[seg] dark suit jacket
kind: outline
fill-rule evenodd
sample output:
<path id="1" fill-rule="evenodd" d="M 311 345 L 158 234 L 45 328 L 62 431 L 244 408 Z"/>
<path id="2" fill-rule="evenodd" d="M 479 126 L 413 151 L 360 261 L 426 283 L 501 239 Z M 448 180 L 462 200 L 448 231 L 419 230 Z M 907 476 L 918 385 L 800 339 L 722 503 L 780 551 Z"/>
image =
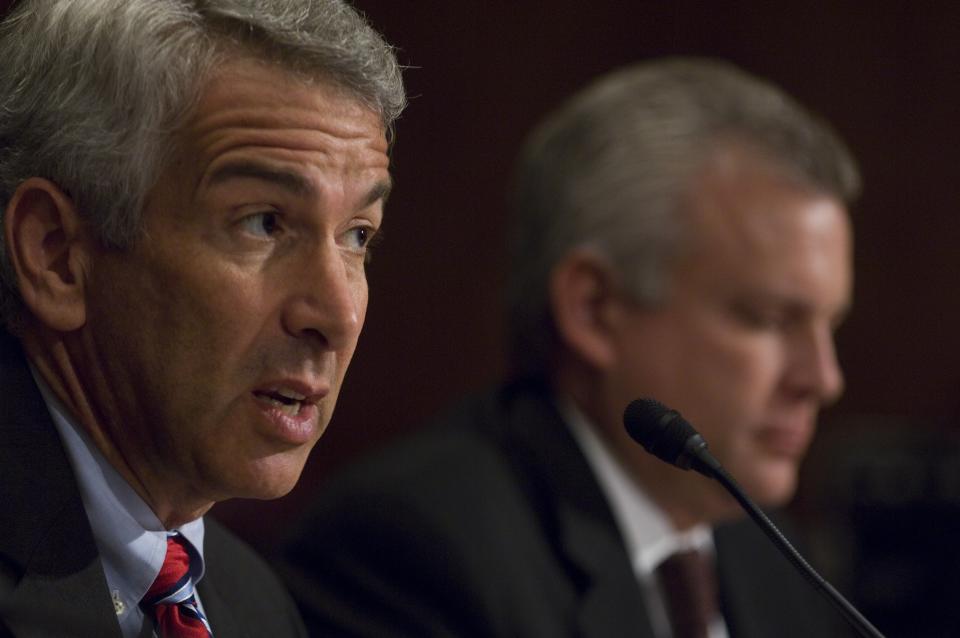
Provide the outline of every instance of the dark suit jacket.
<path id="1" fill-rule="evenodd" d="M 514 386 L 461 407 L 436 426 L 354 468 L 325 487 L 319 503 L 285 551 L 282 569 L 312 635 L 422 638 L 454 636 L 552 638 L 571 636 L 614 638 L 652 636 L 641 593 L 612 514 L 586 462 L 543 387 L 534 384 Z M 716 531 L 718 570 L 725 617 L 734 638 L 804 638 L 845 635 L 834 631 L 834 613 L 757 530 L 747 525 Z"/>
<path id="2" fill-rule="evenodd" d="M 100 637 L 121 636 L 95 542 L 66 453 L 16 341 L 0 331 L 0 564 L 0 636 L 33 637 Z M 197 588 L 216 638 L 306 635 L 288 594 L 261 560 L 240 541 L 208 517 L 204 543 L 206 574 Z"/>

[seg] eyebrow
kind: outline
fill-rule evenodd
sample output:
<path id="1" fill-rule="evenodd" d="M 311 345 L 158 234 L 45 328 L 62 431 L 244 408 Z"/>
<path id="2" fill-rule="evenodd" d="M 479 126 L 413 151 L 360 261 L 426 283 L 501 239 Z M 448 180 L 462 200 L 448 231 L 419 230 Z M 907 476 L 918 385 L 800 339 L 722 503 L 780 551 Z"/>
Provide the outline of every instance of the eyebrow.
<path id="1" fill-rule="evenodd" d="M 305 177 L 293 171 L 271 168 L 261 164 L 252 162 L 232 162 L 218 167 L 210 176 L 208 185 L 216 185 L 237 178 L 251 178 L 273 183 L 297 195 L 305 195 L 313 192 L 314 188 Z"/>
<path id="2" fill-rule="evenodd" d="M 366 208 L 379 200 L 384 204 L 385 204 L 392 190 L 392 181 L 388 176 L 388 178 L 375 184 L 361 203 L 360 209 Z"/>
<path id="3" fill-rule="evenodd" d="M 208 185 L 216 185 L 237 178 L 252 178 L 275 184 L 298 196 L 306 196 L 314 193 L 316 189 L 312 183 L 302 175 L 294 171 L 273 168 L 254 162 L 232 162 L 218 167 L 210 176 Z M 392 189 L 392 179 L 388 179 L 376 183 L 370 190 L 362 201 L 359 209 L 366 208 L 381 199 L 385 203 Z"/>
<path id="4" fill-rule="evenodd" d="M 814 312 L 814 306 L 805 301 L 791 296 L 778 293 L 762 293 L 753 297 L 748 297 L 741 301 L 750 301 L 781 306 L 790 314 L 797 316 L 808 315 Z M 832 312 L 829 318 L 833 324 L 838 325 L 844 322 L 848 317 L 852 309 L 852 302 L 846 301 Z"/>

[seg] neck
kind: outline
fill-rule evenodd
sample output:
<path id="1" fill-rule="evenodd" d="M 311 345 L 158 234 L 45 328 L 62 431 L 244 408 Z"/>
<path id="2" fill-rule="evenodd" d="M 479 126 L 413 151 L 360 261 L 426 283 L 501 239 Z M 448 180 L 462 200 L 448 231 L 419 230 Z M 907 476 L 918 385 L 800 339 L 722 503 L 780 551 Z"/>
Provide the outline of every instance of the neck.
<path id="1" fill-rule="evenodd" d="M 734 500 L 719 485 L 694 472 L 675 468 L 650 455 L 626 433 L 622 420 L 624 407 L 636 397 L 623 390 L 615 378 L 609 379 L 599 371 L 586 367 L 583 363 L 567 360 L 558 365 L 553 384 L 557 392 L 570 398 L 585 417 L 616 461 L 635 484 L 639 486 L 664 513 L 677 531 L 685 531 L 698 525 L 711 525 L 740 517 L 742 513 Z"/>
<path id="2" fill-rule="evenodd" d="M 123 431 L 118 425 L 122 422 L 116 410 L 108 409 L 112 401 L 97 401 L 96 397 L 107 391 L 108 385 L 101 375 L 84 373 L 84 368 L 77 362 L 84 360 L 76 355 L 81 349 L 82 334 L 77 333 L 61 334 L 42 327 L 32 326 L 21 331 L 19 335 L 28 360 L 77 425 L 90 439 L 99 452 L 154 512 L 168 530 L 196 519 L 209 510 L 214 502 L 198 499 L 185 490 L 183 496 L 179 496 L 163 482 L 147 480 L 150 475 L 146 454 L 139 454 L 120 445 L 113 433 Z M 99 379 L 98 387 L 91 388 L 84 380 L 89 378 Z M 151 489 L 151 485 L 163 485 L 166 489 Z"/>

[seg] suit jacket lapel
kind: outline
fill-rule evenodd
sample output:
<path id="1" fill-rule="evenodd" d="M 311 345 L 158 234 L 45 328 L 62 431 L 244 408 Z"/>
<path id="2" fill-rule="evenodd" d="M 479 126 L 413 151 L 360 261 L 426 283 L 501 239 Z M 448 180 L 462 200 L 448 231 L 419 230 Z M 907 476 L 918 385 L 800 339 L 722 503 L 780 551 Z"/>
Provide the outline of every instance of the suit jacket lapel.
<path id="1" fill-rule="evenodd" d="M 0 390 L 5 396 L 0 418 L 0 525 L 0 613 L 12 631 L 33 635 L 40 626 L 51 635 L 74 635 L 121 636 L 96 546 L 70 465 L 52 421 L 26 364 L 18 342 L 4 332 L 0 332 Z M 8 571 L 11 580 L 7 581 L 4 569 Z"/>
<path id="2" fill-rule="evenodd" d="M 500 421 L 506 424 L 501 436 L 516 471 L 521 477 L 535 506 L 544 517 L 544 523 L 559 555 L 565 558 L 580 589 L 579 627 L 581 635 L 588 638 L 622 638 L 626 636 L 653 636 L 639 586 L 612 513 L 585 459 L 545 388 L 534 386 L 505 392 L 504 400 L 507 418 Z"/>
<path id="3" fill-rule="evenodd" d="M 214 582 L 207 576 L 198 585 L 197 590 L 207 618 L 216 638 L 239 638 L 251 635 L 244 628 L 237 624 L 236 619 L 229 606 L 220 595 Z"/>
<path id="4" fill-rule="evenodd" d="M 571 559 L 579 564 L 590 577 L 584 589 L 579 614 L 579 623 L 581 635 L 592 638 L 610 638 L 628 636 L 652 636 L 652 631 L 640 589 L 619 539 L 611 536 L 610 530 L 597 527 L 596 521 L 587 521 L 571 515 L 564 525 L 565 529 L 563 543 Z"/>

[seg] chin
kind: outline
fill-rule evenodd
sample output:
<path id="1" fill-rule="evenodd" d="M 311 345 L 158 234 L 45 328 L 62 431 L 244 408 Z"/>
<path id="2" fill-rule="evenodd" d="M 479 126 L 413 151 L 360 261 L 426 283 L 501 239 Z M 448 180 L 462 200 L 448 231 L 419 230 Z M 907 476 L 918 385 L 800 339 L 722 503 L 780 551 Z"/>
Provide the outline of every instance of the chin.
<path id="1" fill-rule="evenodd" d="M 258 500 L 273 500 L 284 496 L 288 494 L 296 484 L 295 481 L 286 485 L 258 491 L 258 492 L 247 497 L 248 498 Z"/>
<path id="2" fill-rule="evenodd" d="M 751 488 L 747 490 L 749 495 L 762 507 L 775 508 L 786 505 L 793 497 L 796 491 L 797 483 L 797 473 L 796 466 L 791 463 L 788 467 L 780 467 L 758 474 Z"/>
<path id="3" fill-rule="evenodd" d="M 296 484 L 299 474 L 296 477 L 290 478 L 278 476 L 262 477 L 259 480 L 253 479 L 245 485 L 237 486 L 234 496 L 238 498 L 245 498 L 259 500 L 270 500 L 282 497 L 289 493 Z"/>
<path id="4" fill-rule="evenodd" d="M 231 492 L 230 497 L 263 500 L 275 499 L 286 495 L 293 489 L 300 477 L 304 463 L 299 461 L 286 458 L 269 457 L 260 460 L 245 469 L 246 471 L 234 475 L 227 488 Z"/>

